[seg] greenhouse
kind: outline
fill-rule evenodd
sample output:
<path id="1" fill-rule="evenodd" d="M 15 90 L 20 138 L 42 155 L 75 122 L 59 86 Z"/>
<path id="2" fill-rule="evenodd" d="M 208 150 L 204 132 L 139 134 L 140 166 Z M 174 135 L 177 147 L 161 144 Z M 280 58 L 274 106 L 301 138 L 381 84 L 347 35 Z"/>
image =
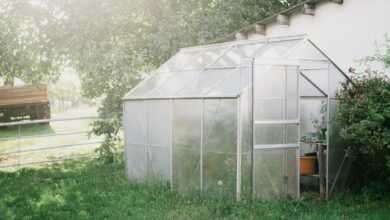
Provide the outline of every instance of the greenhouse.
<path id="1" fill-rule="evenodd" d="M 350 79 L 319 48 L 304 35 L 268 38 L 260 40 L 243 40 L 181 49 L 180 51 L 128 93 L 123 99 L 124 111 L 125 155 L 128 180 L 140 182 L 158 179 L 169 183 L 173 191 L 181 192 L 202 192 L 235 198 L 254 197 L 263 199 L 300 196 L 304 178 L 313 178 L 316 183 L 319 172 L 323 172 L 323 185 L 321 189 L 328 196 L 342 186 L 348 169 L 344 147 L 338 134 L 339 130 L 334 118 L 337 108 L 336 92 Z M 322 170 L 318 171 L 302 174 L 301 159 L 310 154 L 318 155 L 319 144 L 323 149 Z"/>

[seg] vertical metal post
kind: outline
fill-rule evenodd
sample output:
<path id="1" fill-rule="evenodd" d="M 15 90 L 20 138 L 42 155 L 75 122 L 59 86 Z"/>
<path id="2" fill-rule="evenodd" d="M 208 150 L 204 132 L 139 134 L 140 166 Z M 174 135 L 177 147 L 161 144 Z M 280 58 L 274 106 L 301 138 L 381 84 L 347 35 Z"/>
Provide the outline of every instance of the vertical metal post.
<path id="1" fill-rule="evenodd" d="M 203 192 L 203 160 L 204 136 L 204 117 L 205 105 L 205 101 L 203 98 L 201 101 L 201 107 L 202 105 L 201 112 L 201 129 L 200 133 L 201 137 L 200 140 L 200 191 Z"/>
<path id="2" fill-rule="evenodd" d="M 323 144 L 319 144 L 317 145 L 318 153 L 319 171 L 320 192 L 320 196 L 321 200 L 324 200 L 326 197 L 326 191 L 325 174 L 325 168 L 324 151 L 324 146 Z"/>
<path id="3" fill-rule="evenodd" d="M 242 134 L 241 117 L 241 98 L 238 98 L 237 101 L 237 127 L 236 125 L 237 131 L 237 144 L 236 142 L 237 148 L 236 152 L 237 156 L 236 163 L 237 163 L 236 172 L 236 200 L 239 201 L 241 200 L 241 179 L 242 181 L 241 174 L 241 165 L 242 153 L 241 138 Z"/>
<path id="4" fill-rule="evenodd" d="M 18 125 L 18 137 L 17 135 L 18 141 L 17 139 L 18 145 L 18 166 L 20 166 L 20 161 L 21 155 L 20 157 L 21 149 L 21 125 Z"/>
<path id="5" fill-rule="evenodd" d="M 173 125 L 174 127 L 173 118 L 173 101 L 171 98 L 170 103 L 170 137 L 170 187 L 172 191 L 173 189 L 173 140 L 174 136 L 173 132 L 174 130 Z"/>
<path id="6" fill-rule="evenodd" d="M 297 84 L 297 115 L 299 123 L 298 128 L 298 147 L 296 151 L 296 155 L 297 171 L 296 169 L 297 180 L 296 185 L 297 183 L 297 198 L 300 198 L 300 158 L 301 138 L 301 105 L 300 82 L 300 71 L 298 66 L 297 68 L 296 74 Z"/>
<path id="7" fill-rule="evenodd" d="M 287 84 L 288 76 L 288 69 L 286 65 L 284 67 L 284 79 L 283 81 L 284 93 L 283 108 L 282 113 L 283 117 L 282 120 L 287 120 L 287 110 L 288 112 L 287 105 L 287 101 L 288 103 L 287 97 L 288 95 L 287 94 L 288 82 Z M 287 174 L 287 159 L 288 149 L 284 149 L 283 152 L 282 170 L 283 178 L 284 189 L 283 189 L 286 196 L 287 196 L 288 192 L 288 178 L 289 178 Z M 283 124 L 282 131 L 283 140 L 283 144 L 287 144 L 287 125 L 285 124 Z"/>
<path id="8" fill-rule="evenodd" d="M 329 160 L 331 149 L 329 138 L 330 131 L 329 133 L 330 127 L 330 87 L 330 64 L 328 64 L 328 87 L 327 106 L 327 128 L 326 143 L 327 147 L 326 160 L 326 199 L 328 199 L 330 195 L 329 194 Z"/>
<path id="9" fill-rule="evenodd" d="M 252 172 L 251 179 L 252 186 L 251 189 L 251 193 L 253 197 L 255 194 L 255 165 L 254 167 L 255 160 L 254 151 L 254 147 L 256 143 L 255 132 L 256 132 L 255 127 L 255 118 L 254 114 L 255 108 L 255 97 L 254 99 L 255 89 L 254 87 L 255 83 L 255 74 L 254 69 L 255 65 L 254 63 L 254 59 L 251 59 L 250 63 L 251 71 L 251 105 L 251 120 L 252 126 L 251 131 L 252 135 L 251 152 L 251 174 Z"/>
<path id="10" fill-rule="evenodd" d="M 150 163 L 151 165 L 150 152 L 151 139 L 150 125 L 150 106 L 150 102 L 146 101 L 144 101 L 145 105 L 144 104 L 146 111 L 145 110 L 146 116 L 146 128 L 147 142 L 145 147 L 146 157 L 146 176 L 147 178 L 150 177 L 151 172 L 151 168 Z"/>

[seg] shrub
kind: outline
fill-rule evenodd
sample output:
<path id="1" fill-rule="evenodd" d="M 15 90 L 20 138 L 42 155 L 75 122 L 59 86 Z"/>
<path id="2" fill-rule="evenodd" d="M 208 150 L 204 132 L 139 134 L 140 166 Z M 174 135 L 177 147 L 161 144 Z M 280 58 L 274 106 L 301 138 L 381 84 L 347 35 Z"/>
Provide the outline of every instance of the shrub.
<path id="1" fill-rule="evenodd" d="M 356 171 L 354 177 L 359 187 L 371 185 L 374 183 L 381 183 L 389 189 L 390 177 L 390 81 L 388 77 L 375 72 L 368 71 L 358 74 L 354 73 L 353 84 L 345 84 L 342 91 L 338 95 L 340 102 L 339 111 L 337 116 L 343 127 L 341 135 L 347 145 L 348 153 L 354 157 L 354 170 Z"/>

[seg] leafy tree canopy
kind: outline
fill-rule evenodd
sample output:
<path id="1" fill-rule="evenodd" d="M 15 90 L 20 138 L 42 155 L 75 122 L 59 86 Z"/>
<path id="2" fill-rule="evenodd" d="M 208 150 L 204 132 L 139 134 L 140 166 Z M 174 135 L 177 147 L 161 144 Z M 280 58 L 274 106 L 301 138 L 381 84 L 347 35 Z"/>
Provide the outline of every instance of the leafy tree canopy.
<path id="1" fill-rule="evenodd" d="M 1 19 L 0 26 L 0 54 L 1 58 L 0 71 L 0 77 L 12 78 L 17 77 L 30 81 L 37 81 L 47 78 L 56 78 L 58 65 L 68 65 L 76 69 L 80 76 L 82 83 L 83 95 L 89 98 L 106 97 L 100 110 L 101 118 L 110 118 L 111 120 L 96 123 L 95 132 L 113 137 L 120 127 L 121 115 L 121 98 L 128 91 L 148 72 L 165 61 L 181 47 L 207 43 L 248 25 L 300 1 L 300 0 L 143 0 L 117 0 L 113 1 L 101 0 L 0 0 Z"/>

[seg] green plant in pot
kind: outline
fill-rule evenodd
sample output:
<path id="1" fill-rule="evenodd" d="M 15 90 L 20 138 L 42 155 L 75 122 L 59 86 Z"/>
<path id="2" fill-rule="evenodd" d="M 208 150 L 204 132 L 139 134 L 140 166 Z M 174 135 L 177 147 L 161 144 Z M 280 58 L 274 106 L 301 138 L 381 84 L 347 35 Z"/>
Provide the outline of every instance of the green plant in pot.
<path id="1" fill-rule="evenodd" d="M 320 142 L 324 143 L 326 142 L 327 134 L 327 103 L 326 101 L 322 101 L 321 104 L 320 113 L 320 117 L 318 118 L 312 118 L 312 122 L 313 126 L 316 130 L 315 135 L 316 142 Z"/>

